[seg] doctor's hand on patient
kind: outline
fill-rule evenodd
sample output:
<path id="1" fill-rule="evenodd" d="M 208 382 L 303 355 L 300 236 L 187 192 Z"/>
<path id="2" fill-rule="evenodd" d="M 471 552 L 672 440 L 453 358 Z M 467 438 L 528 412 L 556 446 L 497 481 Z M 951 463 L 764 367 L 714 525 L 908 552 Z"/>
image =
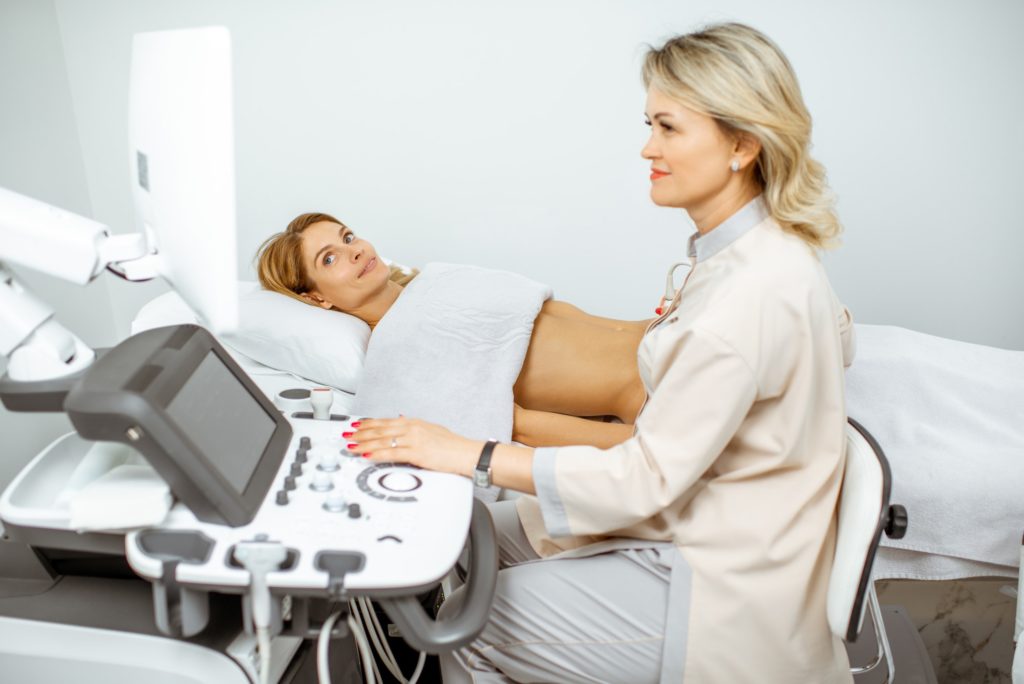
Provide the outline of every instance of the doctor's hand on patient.
<path id="1" fill-rule="evenodd" d="M 364 419 L 359 422 L 356 432 L 342 434 L 349 440 L 347 446 L 349 450 L 377 462 L 407 463 L 431 470 L 471 476 L 484 442 L 465 438 L 441 426 L 421 420 L 401 417 L 394 419 Z"/>

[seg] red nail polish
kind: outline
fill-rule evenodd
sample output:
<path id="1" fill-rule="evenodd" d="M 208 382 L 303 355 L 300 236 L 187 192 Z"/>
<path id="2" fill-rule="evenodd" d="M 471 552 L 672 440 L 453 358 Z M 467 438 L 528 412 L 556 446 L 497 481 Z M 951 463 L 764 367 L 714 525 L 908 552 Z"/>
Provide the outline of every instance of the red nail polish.
<path id="1" fill-rule="evenodd" d="M 368 453 L 361 454 L 363 458 L 370 458 L 372 454 L 373 453 L 368 452 Z"/>
<path id="2" fill-rule="evenodd" d="M 356 443 L 349 443 L 346 445 L 349 450 L 350 450 L 354 449 L 358 447 L 358 444 Z"/>
<path id="3" fill-rule="evenodd" d="M 342 437 L 347 438 L 349 438 L 353 436 L 354 434 L 354 432 L 343 432 L 342 435 Z"/>
<path id="4" fill-rule="evenodd" d="M 351 422 L 351 426 L 354 428 L 356 428 L 360 427 L 361 423 L 361 421 L 356 421 L 352 423 Z"/>

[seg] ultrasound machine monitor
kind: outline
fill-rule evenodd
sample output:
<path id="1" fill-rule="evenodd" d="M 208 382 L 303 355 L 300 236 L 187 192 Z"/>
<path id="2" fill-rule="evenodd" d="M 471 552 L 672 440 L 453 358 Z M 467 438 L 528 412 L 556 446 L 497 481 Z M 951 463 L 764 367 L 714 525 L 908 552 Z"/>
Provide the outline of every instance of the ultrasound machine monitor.
<path id="1" fill-rule="evenodd" d="M 130 337 L 95 362 L 78 385 L 69 393 L 64 406 L 77 432 L 88 440 L 122 442 L 138 450 L 199 520 L 237 527 L 250 522 L 263 501 L 284 456 L 293 432 L 289 423 L 208 331 L 198 326 L 186 325 L 153 329 Z"/>
<path id="2" fill-rule="evenodd" d="M 124 442 L 142 453 L 175 494 L 200 520 L 238 527 L 250 521 L 261 504 L 287 448 L 292 432 L 290 425 L 207 331 L 194 325 L 154 330 L 129 338 L 95 362 L 68 395 L 64 407 L 79 434 L 88 440 Z M 157 260 L 156 271 L 167 280 L 214 333 L 231 332 L 238 322 L 231 39 L 223 26 L 196 29 L 139 33 L 133 39 L 130 85 L 130 166 L 135 215 Z"/>
<path id="3" fill-rule="evenodd" d="M 229 332 L 237 327 L 238 256 L 236 230 L 231 49 L 230 33 L 223 26 L 197 29 L 140 33 L 133 38 L 130 97 L 130 166 L 136 219 L 158 257 L 158 270 L 214 333 Z"/>

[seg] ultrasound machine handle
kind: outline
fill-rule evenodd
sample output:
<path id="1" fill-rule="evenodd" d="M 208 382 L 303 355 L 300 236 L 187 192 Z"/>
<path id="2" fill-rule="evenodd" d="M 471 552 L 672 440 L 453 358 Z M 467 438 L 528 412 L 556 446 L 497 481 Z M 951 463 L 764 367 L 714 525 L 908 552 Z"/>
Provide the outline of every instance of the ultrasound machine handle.
<path id="1" fill-rule="evenodd" d="M 493 522 L 487 508 L 481 501 L 474 499 L 470 531 L 470 572 L 456 613 L 443 620 L 431 620 L 416 597 L 380 598 L 379 602 L 397 626 L 406 642 L 417 650 L 430 653 L 446 652 L 467 645 L 480 634 L 487 622 L 493 602 L 497 580 L 498 556 Z"/>

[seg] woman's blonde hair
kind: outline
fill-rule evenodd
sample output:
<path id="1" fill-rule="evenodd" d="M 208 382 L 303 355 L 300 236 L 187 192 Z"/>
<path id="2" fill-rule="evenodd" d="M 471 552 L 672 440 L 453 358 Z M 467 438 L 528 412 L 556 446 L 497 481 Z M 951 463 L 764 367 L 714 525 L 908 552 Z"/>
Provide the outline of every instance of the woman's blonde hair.
<path id="1" fill-rule="evenodd" d="M 724 23 L 673 38 L 660 48 L 651 48 L 644 60 L 643 77 L 645 87 L 654 88 L 691 109 L 711 116 L 728 134 L 747 133 L 762 144 L 755 168 L 769 212 L 783 229 L 797 235 L 816 248 L 834 247 L 842 228 L 834 209 L 834 198 L 828 186 L 824 167 L 810 156 L 812 122 L 803 100 L 795 74 L 787 58 L 767 36 L 748 26 L 736 23 Z"/>
<path id="2" fill-rule="evenodd" d="M 273 235 L 262 243 L 257 254 L 257 271 L 259 280 L 263 288 L 289 296 L 305 303 L 312 303 L 300 295 L 315 289 L 315 285 L 310 278 L 302 261 L 302 234 L 309 226 L 319 222 L 330 222 L 342 226 L 346 225 L 327 213 L 314 212 L 302 214 L 291 221 L 283 232 Z M 390 280 L 404 286 L 418 274 L 418 270 L 414 269 L 409 274 L 393 264 L 390 268 Z"/>

